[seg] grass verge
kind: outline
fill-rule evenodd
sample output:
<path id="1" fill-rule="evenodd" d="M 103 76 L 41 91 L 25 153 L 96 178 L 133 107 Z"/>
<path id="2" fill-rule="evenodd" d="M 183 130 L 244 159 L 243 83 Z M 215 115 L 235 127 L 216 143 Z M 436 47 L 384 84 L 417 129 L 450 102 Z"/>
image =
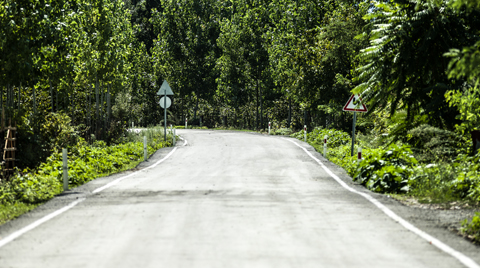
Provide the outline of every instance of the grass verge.
<path id="1" fill-rule="evenodd" d="M 406 205 L 430 209 L 447 210 L 454 210 L 465 209 L 469 210 L 467 214 L 472 214 L 480 209 L 480 153 L 474 156 L 469 156 L 460 152 L 451 160 L 441 159 L 437 161 L 424 162 L 418 163 L 408 144 L 387 144 L 372 146 L 372 144 L 358 139 L 356 147 L 363 147 L 363 161 L 358 161 L 356 155 L 351 156 L 350 145 L 351 139 L 348 133 L 332 129 L 316 128 L 307 134 L 307 142 L 319 152 L 323 153 L 323 138 L 328 135 L 328 149 L 327 158 L 332 162 L 342 167 L 355 181 L 359 182 L 371 191 L 387 194 Z M 465 220 L 462 224 L 461 233 L 473 241 L 480 242 L 480 214 L 471 217 L 471 221 Z M 303 140 L 304 135 L 302 130 L 290 136 Z"/>
<path id="2" fill-rule="evenodd" d="M 170 133 L 165 143 L 162 128 L 150 128 L 136 133 L 129 133 L 117 144 L 107 145 L 102 141 L 96 141 L 89 145 L 81 138 L 77 144 L 68 149 L 68 167 L 69 189 L 74 188 L 97 178 L 106 176 L 133 168 L 143 161 L 143 136 L 147 137 L 148 144 L 147 148 L 149 156 L 159 149 L 170 146 L 172 138 Z M 62 156 L 60 152 L 55 152 L 35 170 L 29 170 L 17 171 L 15 175 L 7 181 L 0 184 L 0 225 L 31 210 L 63 192 L 63 167 Z"/>

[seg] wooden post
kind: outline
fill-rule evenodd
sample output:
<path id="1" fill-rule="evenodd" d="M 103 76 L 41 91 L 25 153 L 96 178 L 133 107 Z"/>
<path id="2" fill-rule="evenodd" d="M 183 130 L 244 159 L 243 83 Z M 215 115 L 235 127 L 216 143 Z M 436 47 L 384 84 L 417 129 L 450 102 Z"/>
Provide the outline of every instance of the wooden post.
<path id="1" fill-rule="evenodd" d="M 5 140 L 5 142 L 3 158 L 4 163 L 3 174 L 2 174 L 4 179 L 8 178 L 9 176 L 13 174 L 16 159 L 15 158 L 16 144 L 16 140 L 15 135 L 16 127 L 12 127 L 11 125 L 11 121 L 10 120 L 9 125 L 7 128 L 7 134 Z"/>

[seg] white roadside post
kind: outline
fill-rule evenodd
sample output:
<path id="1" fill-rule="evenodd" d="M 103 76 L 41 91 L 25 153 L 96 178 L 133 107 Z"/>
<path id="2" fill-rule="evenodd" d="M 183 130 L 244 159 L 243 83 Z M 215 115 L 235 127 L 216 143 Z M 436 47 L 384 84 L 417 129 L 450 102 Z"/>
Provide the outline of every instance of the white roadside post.
<path id="1" fill-rule="evenodd" d="M 187 129 L 188 118 L 186 116 L 185 123 L 185 129 Z"/>
<path id="2" fill-rule="evenodd" d="M 68 164 L 67 153 L 67 149 L 65 148 L 62 149 L 63 157 L 63 190 L 66 191 L 69 189 L 68 180 Z"/>
<path id="3" fill-rule="evenodd" d="M 271 127 L 271 122 L 269 122 L 268 125 L 268 135 L 270 135 Z"/>
<path id="4" fill-rule="evenodd" d="M 132 130 L 134 127 L 134 122 L 132 120 Z"/>
<path id="5" fill-rule="evenodd" d="M 147 142 L 147 138 L 148 137 L 144 136 L 144 161 L 147 161 L 148 157 Z"/>
<path id="6" fill-rule="evenodd" d="M 358 149 L 358 153 L 357 157 L 358 155 L 358 160 L 359 162 L 362 161 L 362 149 L 360 146 Z"/>
<path id="7" fill-rule="evenodd" d="M 307 127 L 308 126 L 304 125 L 304 141 L 307 142 Z"/>
<path id="8" fill-rule="evenodd" d="M 324 143 L 323 154 L 326 159 L 327 156 L 327 141 L 328 135 L 325 135 L 324 138 Z"/>
<path id="9" fill-rule="evenodd" d="M 173 128 L 173 126 L 171 123 L 171 133 L 173 137 L 172 138 L 172 144 L 174 147 L 175 143 L 175 136 Z"/>

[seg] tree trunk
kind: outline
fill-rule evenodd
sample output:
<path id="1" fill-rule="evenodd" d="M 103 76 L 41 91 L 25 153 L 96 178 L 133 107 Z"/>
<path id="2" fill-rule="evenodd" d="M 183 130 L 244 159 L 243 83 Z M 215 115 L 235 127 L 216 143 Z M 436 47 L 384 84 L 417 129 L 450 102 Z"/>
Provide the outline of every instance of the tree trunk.
<path id="1" fill-rule="evenodd" d="M 197 112 L 198 108 L 199 98 L 197 94 L 195 94 L 196 96 L 195 95 L 196 99 L 196 103 L 194 111 L 194 118 L 192 119 L 196 119 L 197 117 Z"/>
<path id="2" fill-rule="evenodd" d="M 20 86 L 18 92 L 18 108 L 20 111 L 21 105 L 21 94 L 22 86 L 22 82 L 20 82 Z"/>
<path id="3" fill-rule="evenodd" d="M 95 122 L 95 134 L 96 136 L 98 131 L 98 127 L 99 109 L 99 87 L 98 78 L 96 74 L 95 91 L 96 105 Z"/>
<path id="4" fill-rule="evenodd" d="M 307 117 L 308 113 L 306 109 L 304 111 L 304 125 L 307 125 Z"/>
<path id="5" fill-rule="evenodd" d="M 259 89 L 258 80 L 257 78 L 256 93 L 256 116 L 255 123 L 256 121 L 255 125 L 256 124 L 255 128 L 258 129 L 259 125 Z"/>
<path id="6" fill-rule="evenodd" d="M 35 86 L 33 86 L 33 107 L 34 115 L 36 115 L 36 95 Z"/>
<path id="7" fill-rule="evenodd" d="M 288 98 L 289 104 L 288 114 L 287 125 L 288 128 L 291 128 L 291 124 L 292 110 L 291 98 Z"/>
<path id="8" fill-rule="evenodd" d="M 260 97 L 260 125 L 261 127 L 259 128 L 263 129 L 264 127 L 264 122 L 263 118 L 264 120 L 263 104 L 263 95 L 261 89 L 259 89 Z"/>
<path id="9" fill-rule="evenodd" d="M 49 81 L 50 86 L 51 102 L 51 112 L 53 113 L 55 111 L 54 108 L 54 100 L 53 89 L 51 81 Z"/>
<path id="10" fill-rule="evenodd" d="M 111 99 L 110 90 L 110 86 L 109 84 L 107 91 L 107 104 L 108 108 L 107 115 L 107 124 L 109 124 L 111 116 Z"/>
<path id="11" fill-rule="evenodd" d="M 88 130 L 88 134 L 91 134 L 92 132 L 92 128 L 91 111 L 92 107 L 91 106 L 92 96 L 92 92 L 91 85 L 89 85 L 89 90 L 87 96 L 87 114 L 88 122 L 87 120 Z M 86 138 L 90 139 L 90 135 Z"/>
<path id="12" fill-rule="evenodd" d="M 100 118 L 99 121 L 101 130 L 100 131 L 100 139 L 103 139 L 104 133 L 104 114 L 105 116 L 104 109 L 104 98 L 103 87 L 101 83 L 100 86 L 100 94 L 101 98 L 100 107 L 100 115 L 99 113 Z"/>
<path id="13" fill-rule="evenodd" d="M 471 131 L 472 145 L 473 145 L 472 149 L 473 153 L 471 154 L 475 155 L 480 147 L 480 131 L 476 130 L 472 130 L 474 131 Z"/>

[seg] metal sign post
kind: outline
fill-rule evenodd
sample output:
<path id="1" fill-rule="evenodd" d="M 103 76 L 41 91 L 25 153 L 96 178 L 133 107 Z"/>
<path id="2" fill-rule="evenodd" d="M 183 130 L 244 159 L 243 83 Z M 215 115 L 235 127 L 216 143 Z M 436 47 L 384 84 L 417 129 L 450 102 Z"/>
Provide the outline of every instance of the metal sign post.
<path id="1" fill-rule="evenodd" d="M 356 113 L 358 112 L 354 111 L 353 119 L 352 134 L 352 139 L 351 152 L 351 156 L 355 155 L 354 154 L 355 135 L 356 121 Z"/>
<path id="2" fill-rule="evenodd" d="M 167 102 L 166 89 L 164 92 L 164 108 L 163 106 L 164 110 L 164 141 L 166 141 L 166 136 L 167 136 L 166 132 L 167 126 L 167 105 L 166 100 Z"/>
<path id="3" fill-rule="evenodd" d="M 163 109 L 164 107 L 164 141 L 166 141 L 166 136 L 167 136 L 166 132 L 167 126 L 167 108 L 169 108 L 171 104 L 171 100 L 166 96 L 169 95 L 173 95 L 173 92 L 170 87 L 167 81 L 165 79 L 161 87 L 157 93 L 157 95 L 163 95 L 163 101 L 161 98 L 160 103 L 160 105 Z"/>
<path id="4" fill-rule="evenodd" d="M 352 135 L 351 156 L 355 156 L 354 155 L 355 133 L 357 112 L 366 112 L 368 111 L 367 107 L 363 104 L 361 99 L 359 95 L 357 94 L 353 94 L 347 102 L 345 106 L 344 106 L 342 110 L 345 111 L 353 111 L 354 113 L 353 118 Z"/>

